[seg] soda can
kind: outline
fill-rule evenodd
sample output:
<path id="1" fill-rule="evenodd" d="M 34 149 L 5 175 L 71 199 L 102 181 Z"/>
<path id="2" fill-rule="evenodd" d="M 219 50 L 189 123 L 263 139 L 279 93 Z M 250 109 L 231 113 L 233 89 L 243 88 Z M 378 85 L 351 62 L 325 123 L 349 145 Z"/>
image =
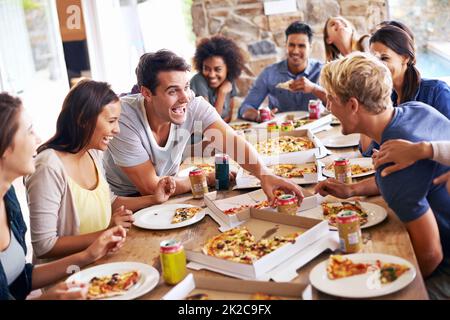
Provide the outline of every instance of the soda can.
<path id="1" fill-rule="evenodd" d="M 284 213 L 292 215 L 296 215 L 296 214 L 298 207 L 298 200 L 296 196 L 291 194 L 283 194 L 279 196 L 278 196 L 276 201 L 277 207 L 277 211 L 280 213 Z"/>
<path id="2" fill-rule="evenodd" d="M 308 107 L 309 115 L 309 119 L 319 119 L 320 117 L 320 100 L 309 100 Z"/>
<path id="3" fill-rule="evenodd" d="M 204 194 L 209 192 L 208 191 L 208 186 L 205 174 L 203 170 L 199 168 L 195 168 L 189 172 L 189 177 L 191 185 L 192 194 L 194 199 L 199 199 L 203 198 Z"/>
<path id="4" fill-rule="evenodd" d="M 335 176 L 336 180 L 340 181 L 340 182 L 348 184 L 352 183 L 352 180 L 351 167 L 348 159 L 343 158 L 339 158 L 334 161 L 334 168 Z"/>
<path id="5" fill-rule="evenodd" d="M 216 154 L 215 159 L 215 171 L 216 185 L 215 183 L 216 190 L 228 190 L 229 188 L 229 159 L 228 155 L 224 154 Z"/>
<path id="6" fill-rule="evenodd" d="M 187 272 L 186 267 L 186 255 L 181 241 L 174 239 L 165 240 L 160 243 L 160 258 L 162 269 L 162 273 L 164 281 L 168 284 L 174 285 L 178 283 L 185 278 Z"/>
<path id="7" fill-rule="evenodd" d="M 354 253 L 360 251 L 362 245 L 362 241 L 360 225 L 359 218 L 358 214 L 354 211 L 350 210 L 341 210 L 337 215 L 337 226 L 339 235 L 340 251 L 347 253 Z"/>
<path id="8" fill-rule="evenodd" d="M 258 110 L 259 112 L 259 116 L 260 122 L 265 122 L 271 120 L 271 112 L 269 107 L 265 106 L 260 106 Z"/>
<path id="9" fill-rule="evenodd" d="M 281 124 L 281 131 L 284 132 L 288 132 L 294 130 L 294 126 L 293 121 L 286 121 Z"/>
<path id="10" fill-rule="evenodd" d="M 267 132 L 279 132 L 279 127 L 277 122 L 271 122 L 267 124 Z"/>

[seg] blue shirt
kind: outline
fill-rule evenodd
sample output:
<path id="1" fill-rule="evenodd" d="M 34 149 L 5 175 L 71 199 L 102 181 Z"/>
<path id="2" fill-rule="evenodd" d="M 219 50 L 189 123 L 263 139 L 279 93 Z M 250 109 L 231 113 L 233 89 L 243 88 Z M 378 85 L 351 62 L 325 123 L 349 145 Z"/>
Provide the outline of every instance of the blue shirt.
<path id="1" fill-rule="evenodd" d="M 33 265 L 29 264 L 24 264 L 24 268 L 21 274 L 17 277 L 15 281 L 8 286 L 7 279 L 2 265 L 0 261 L 0 300 L 13 299 L 17 299 L 24 300 L 31 291 L 32 287 L 32 275 Z M 4 199 L 9 226 L 13 234 L 26 254 L 25 233 L 26 235 L 27 228 L 22 216 L 21 209 L 13 187 L 11 187 L 5 195 L 3 199 Z"/>
<path id="2" fill-rule="evenodd" d="M 209 86 L 207 81 L 201 73 L 197 73 L 197 74 L 193 76 L 190 82 L 190 87 L 194 92 L 196 96 L 203 96 L 213 106 L 215 105 L 217 98 L 217 90 Z M 237 95 L 237 91 L 234 80 L 231 84 L 232 84 L 232 89 L 230 93 L 228 93 L 225 99 L 221 116 L 223 118 L 230 116 L 230 111 L 231 99 Z"/>
<path id="3" fill-rule="evenodd" d="M 280 112 L 304 110 L 308 111 L 308 103 L 310 99 L 318 99 L 312 94 L 307 94 L 300 92 L 294 92 L 285 89 L 277 88 L 276 85 L 290 80 L 295 80 L 304 77 L 308 78 L 312 82 L 317 83 L 323 64 L 313 59 L 309 59 L 307 67 L 303 72 L 295 75 L 288 70 L 287 59 L 266 67 L 256 80 L 242 104 L 239 110 L 239 117 L 242 117 L 245 111 L 251 108 L 257 109 L 266 97 L 269 96 L 269 108 L 278 108 Z"/>
<path id="4" fill-rule="evenodd" d="M 422 79 L 413 100 L 411 101 L 419 101 L 429 105 L 433 107 L 449 119 L 450 119 L 450 87 L 444 82 L 439 80 L 431 79 Z M 379 150 L 379 145 L 374 141 L 372 141 L 368 148 L 364 152 L 359 144 L 359 149 L 363 156 L 368 157 L 372 155 L 374 148 Z M 398 98 L 397 93 L 393 90 L 391 97 L 394 106 L 396 107 Z"/>
<path id="5" fill-rule="evenodd" d="M 447 192 L 445 184 L 433 185 L 433 179 L 448 171 L 450 167 L 431 160 L 421 160 L 410 166 L 382 178 L 381 171 L 390 164 L 382 165 L 376 172 L 376 181 L 382 196 L 388 205 L 404 223 L 419 219 L 430 207 L 433 212 L 438 225 L 444 256 L 450 257 L 450 196 Z M 427 141 L 450 140 L 450 120 L 433 108 L 420 102 L 406 102 L 395 108 L 393 118 L 382 134 L 381 145 L 388 140 L 395 139 L 403 139 L 414 142 Z"/>

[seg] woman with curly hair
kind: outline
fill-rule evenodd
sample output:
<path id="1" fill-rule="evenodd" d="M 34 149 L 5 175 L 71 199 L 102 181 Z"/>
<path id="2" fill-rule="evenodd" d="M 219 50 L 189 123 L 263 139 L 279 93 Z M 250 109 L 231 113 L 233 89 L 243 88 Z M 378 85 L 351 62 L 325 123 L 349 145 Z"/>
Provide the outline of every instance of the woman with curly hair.
<path id="1" fill-rule="evenodd" d="M 241 74 L 244 64 L 244 60 L 239 48 L 232 40 L 222 36 L 218 35 L 210 38 L 206 38 L 201 40 L 197 47 L 194 58 L 194 65 L 198 72 L 191 80 L 190 85 L 196 96 L 202 96 L 214 106 L 218 112 L 226 122 L 230 122 L 232 118 L 234 106 L 234 97 L 238 94 L 235 85 L 235 81 Z"/>
<path id="2" fill-rule="evenodd" d="M 340 16 L 327 18 L 324 28 L 324 42 L 326 54 L 326 61 L 328 62 L 337 59 L 342 56 L 345 56 L 354 51 L 369 52 L 369 35 L 367 34 L 360 37 L 357 33 L 355 28 L 351 22 Z"/>

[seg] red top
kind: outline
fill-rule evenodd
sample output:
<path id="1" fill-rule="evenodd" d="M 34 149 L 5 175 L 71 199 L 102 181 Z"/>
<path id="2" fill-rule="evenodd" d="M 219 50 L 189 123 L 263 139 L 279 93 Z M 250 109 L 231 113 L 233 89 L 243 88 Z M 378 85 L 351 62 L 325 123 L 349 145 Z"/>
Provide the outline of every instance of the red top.
<path id="1" fill-rule="evenodd" d="M 174 253 L 179 251 L 184 248 L 181 242 L 181 241 L 175 239 L 171 239 L 169 240 L 165 240 L 160 243 L 160 252 L 163 253 Z"/>
<path id="2" fill-rule="evenodd" d="M 203 170 L 199 168 L 196 168 L 194 169 L 189 172 L 189 176 L 197 176 L 202 175 L 204 174 Z"/>
<path id="3" fill-rule="evenodd" d="M 348 159 L 340 158 L 334 161 L 334 163 L 335 166 L 342 166 L 347 165 L 349 164 L 349 160 Z"/>
<path id="4" fill-rule="evenodd" d="M 358 216 L 356 212 L 355 211 L 347 210 L 343 210 L 337 214 L 337 222 L 341 224 L 343 224 L 353 222 L 356 220 L 358 220 Z"/>
<path id="5" fill-rule="evenodd" d="M 280 195 L 277 199 L 277 204 L 280 205 L 287 205 L 295 203 L 299 202 L 298 201 L 296 196 L 289 194 L 283 194 L 285 195 Z"/>

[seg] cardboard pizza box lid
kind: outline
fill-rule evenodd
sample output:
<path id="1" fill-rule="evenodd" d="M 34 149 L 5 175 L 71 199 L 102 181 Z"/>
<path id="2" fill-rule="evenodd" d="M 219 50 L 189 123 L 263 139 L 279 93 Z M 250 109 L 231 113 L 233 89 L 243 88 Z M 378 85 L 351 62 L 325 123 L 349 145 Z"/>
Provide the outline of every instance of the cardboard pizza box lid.
<path id="1" fill-rule="evenodd" d="M 248 300 L 252 298 L 252 295 L 259 292 L 279 297 L 284 300 L 300 300 L 308 287 L 303 284 L 295 283 L 280 283 L 246 280 L 240 280 L 227 278 L 197 275 L 189 273 L 186 278 L 174 287 L 165 295 L 160 299 L 165 300 L 182 300 L 191 295 L 202 293 L 208 295 L 209 300 Z"/>

